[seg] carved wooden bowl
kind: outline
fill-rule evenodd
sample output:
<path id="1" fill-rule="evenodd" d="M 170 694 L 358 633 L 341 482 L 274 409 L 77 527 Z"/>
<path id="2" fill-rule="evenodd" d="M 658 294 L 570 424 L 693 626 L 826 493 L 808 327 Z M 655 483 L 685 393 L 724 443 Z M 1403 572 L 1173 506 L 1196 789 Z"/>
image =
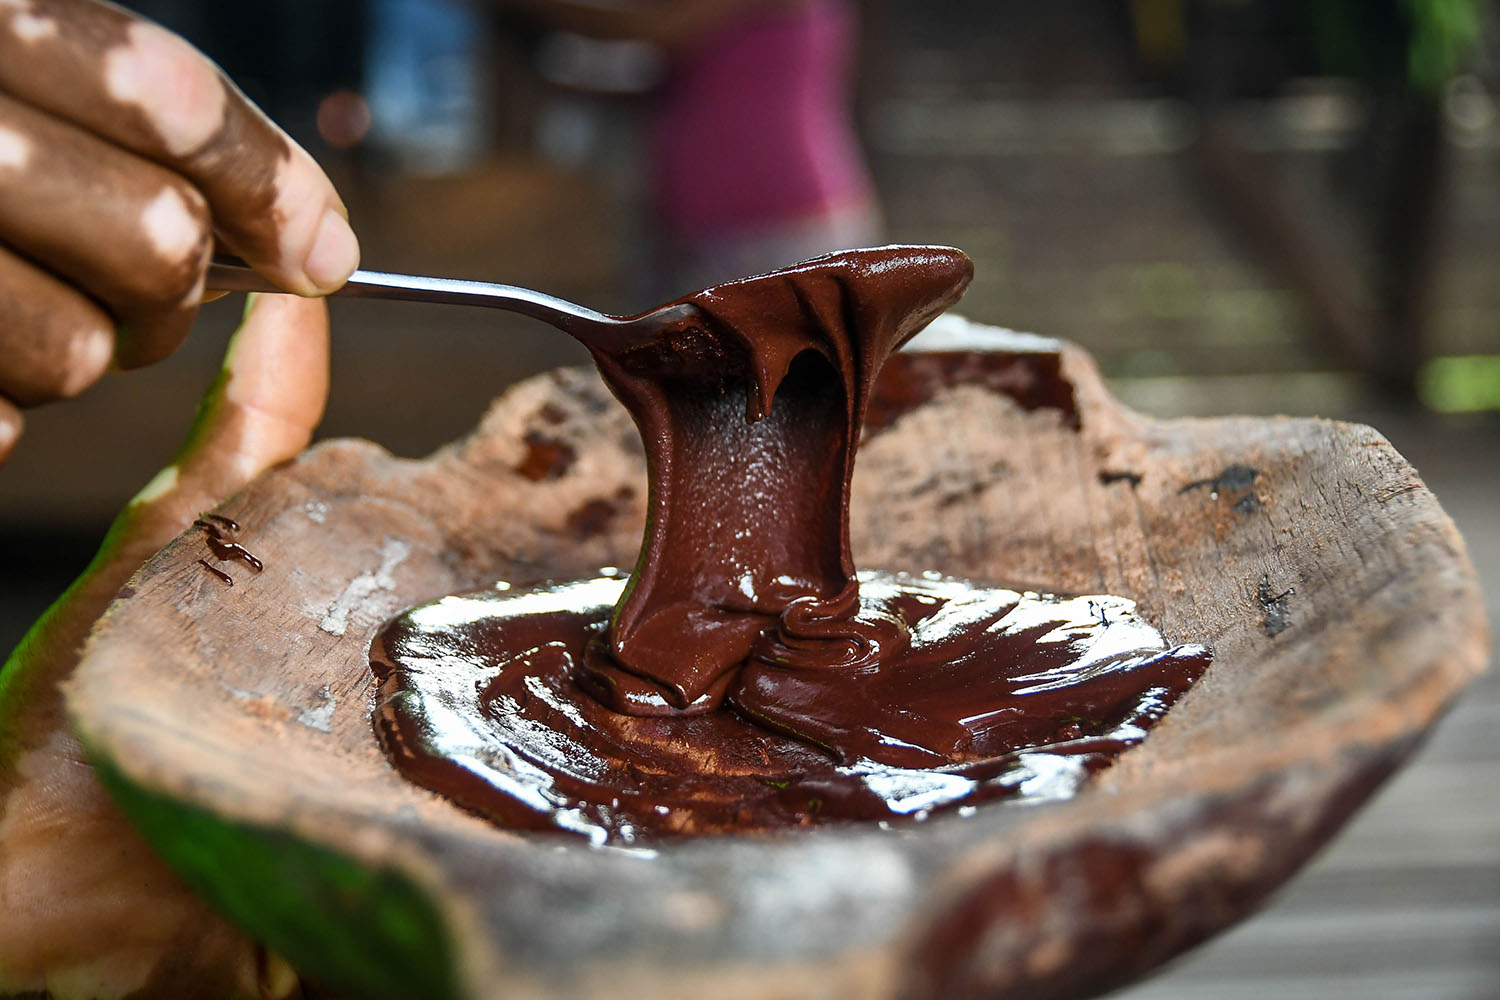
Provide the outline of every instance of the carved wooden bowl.
<path id="1" fill-rule="evenodd" d="M 141 570 L 97 628 L 69 694 L 76 722 L 126 809 L 188 880 L 318 982 L 355 995 L 406 997 L 1081 997 L 1127 982 L 1249 913 L 1316 850 L 1408 755 L 1485 658 L 1487 639 L 1476 578 L 1456 530 L 1415 472 L 1375 430 L 1336 422 L 1285 419 L 1151 420 L 1122 407 L 1079 350 L 945 318 L 888 366 L 854 478 L 853 534 L 859 566 L 943 573 L 1131 597 L 1171 640 L 1211 644 L 1215 664 L 1148 737 L 1071 802 L 1025 809 L 998 804 L 893 830 L 846 826 L 777 836 L 692 838 L 645 849 L 593 848 L 577 839 L 500 831 L 398 776 L 373 738 L 367 644 L 382 620 L 414 603 L 495 580 L 569 576 L 632 563 L 643 523 L 645 474 L 635 429 L 591 372 L 558 371 L 510 389 L 471 436 L 421 461 L 400 460 L 363 441 L 328 441 L 223 504 L 267 568 L 228 589 L 201 568 L 202 536 L 184 534 Z"/>

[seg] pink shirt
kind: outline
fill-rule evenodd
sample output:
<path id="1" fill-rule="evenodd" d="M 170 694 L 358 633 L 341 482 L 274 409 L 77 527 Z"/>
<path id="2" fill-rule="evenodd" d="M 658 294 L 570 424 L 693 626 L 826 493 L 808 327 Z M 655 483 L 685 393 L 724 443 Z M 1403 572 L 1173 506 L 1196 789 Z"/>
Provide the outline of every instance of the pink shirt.
<path id="1" fill-rule="evenodd" d="M 848 0 L 813 0 L 790 9 L 756 12 L 726 26 L 679 58 L 662 98 L 651 141 L 652 177 L 663 226 L 671 236 L 699 241 L 763 231 L 872 202 L 872 188 L 851 123 L 850 90 L 856 17 Z"/>

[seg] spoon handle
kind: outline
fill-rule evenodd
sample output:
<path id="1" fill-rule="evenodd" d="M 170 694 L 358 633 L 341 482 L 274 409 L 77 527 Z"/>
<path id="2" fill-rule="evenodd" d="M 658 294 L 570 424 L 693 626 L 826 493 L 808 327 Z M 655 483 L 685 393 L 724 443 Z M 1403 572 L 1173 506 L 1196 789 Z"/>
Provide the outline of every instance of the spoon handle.
<path id="1" fill-rule="evenodd" d="M 332 296 L 478 306 L 516 312 L 567 330 L 579 325 L 611 324 L 618 321 L 614 318 L 560 298 L 522 287 L 461 279 L 418 276 L 357 269 Z M 220 291 L 277 292 L 281 290 L 247 265 L 233 258 L 215 257 L 207 270 L 206 289 Z"/>

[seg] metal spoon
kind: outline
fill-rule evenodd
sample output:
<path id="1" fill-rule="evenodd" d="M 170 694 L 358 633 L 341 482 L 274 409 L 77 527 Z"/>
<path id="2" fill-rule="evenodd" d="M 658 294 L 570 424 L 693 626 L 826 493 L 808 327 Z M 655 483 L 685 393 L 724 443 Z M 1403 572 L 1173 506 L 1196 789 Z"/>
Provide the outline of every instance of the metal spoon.
<path id="1" fill-rule="evenodd" d="M 629 318 L 600 313 L 569 301 L 524 287 L 460 279 L 418 276 L 357 269 L 332 296 L 477 306 L 515 312 L 547 323 L 589 346 L 623 345 L 648 339 L 671 325 L 695 319 L 700 314 L 695 306 L 687 303 L 669 304 Z M 240 260 L 216 256 L 207 270 L 206 289 L 221 291 L 277 292 L 281 290 Z"/>

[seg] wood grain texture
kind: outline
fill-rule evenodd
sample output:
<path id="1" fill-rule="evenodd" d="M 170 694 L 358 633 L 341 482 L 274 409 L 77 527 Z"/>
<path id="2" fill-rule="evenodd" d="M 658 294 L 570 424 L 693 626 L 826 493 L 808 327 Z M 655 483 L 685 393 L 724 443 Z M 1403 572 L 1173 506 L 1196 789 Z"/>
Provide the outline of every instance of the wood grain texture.
<path id="1" fill-rule="evenodd" d="M 1129 980 L 1243 916 L 1298 867 L 1405 756 L 1483 661 L 1488 641 L 1477 584 L 1458 534 L 1413 469 L 1367 427 L 1301 419 L 1146 420 L 1111 399 L 1089 360 L 1075 350 L 949 321 L 891 364 L 899 377 L 983 345 L 984 363 L 942 364 L 930 398 L 898 392 L 892 418 L 863 442 L 854 486 L 853 543 L 861 567 L 945 572 L 1054 589 L 1132 596 L 1172 640 L 1212 644 L 1215 665 L 1157 728 L 1076 801 L 1038 809 L 994 808 L 896 831 L 845 828 L 776 838 L 716 838 L 664 845 L 652 855 L 498 831 L 399 778 L 372 737 L 366 644 L 383 619 L 414 603 L 494 580 L 576 575 L 633 561 L 646 505 L 642 454 L 629 420 L 591 374 L 565 370 L 521 384 L 499 400 L 474 435 L 419 462 L 398 460 L 363 442 L 329 442 L 262 478 L 222 506 L 267 568 L 227 589 L 195 563 L 205 553 L 199 535 L 179 537 L 140 572 L 97 629 L 70 690 L 70 706 L 84 737 L 134 784 L 251 826 L 283 830 L 375 869 L 397 869 L 432 896 L 459 957 L 461 978 L 475 996 L 763 996 L 1084 996 Z M 1052 404 L 1025 409 L 1002 377 L 1051 358 L 1073 390 L 1077 421 Z"/>

